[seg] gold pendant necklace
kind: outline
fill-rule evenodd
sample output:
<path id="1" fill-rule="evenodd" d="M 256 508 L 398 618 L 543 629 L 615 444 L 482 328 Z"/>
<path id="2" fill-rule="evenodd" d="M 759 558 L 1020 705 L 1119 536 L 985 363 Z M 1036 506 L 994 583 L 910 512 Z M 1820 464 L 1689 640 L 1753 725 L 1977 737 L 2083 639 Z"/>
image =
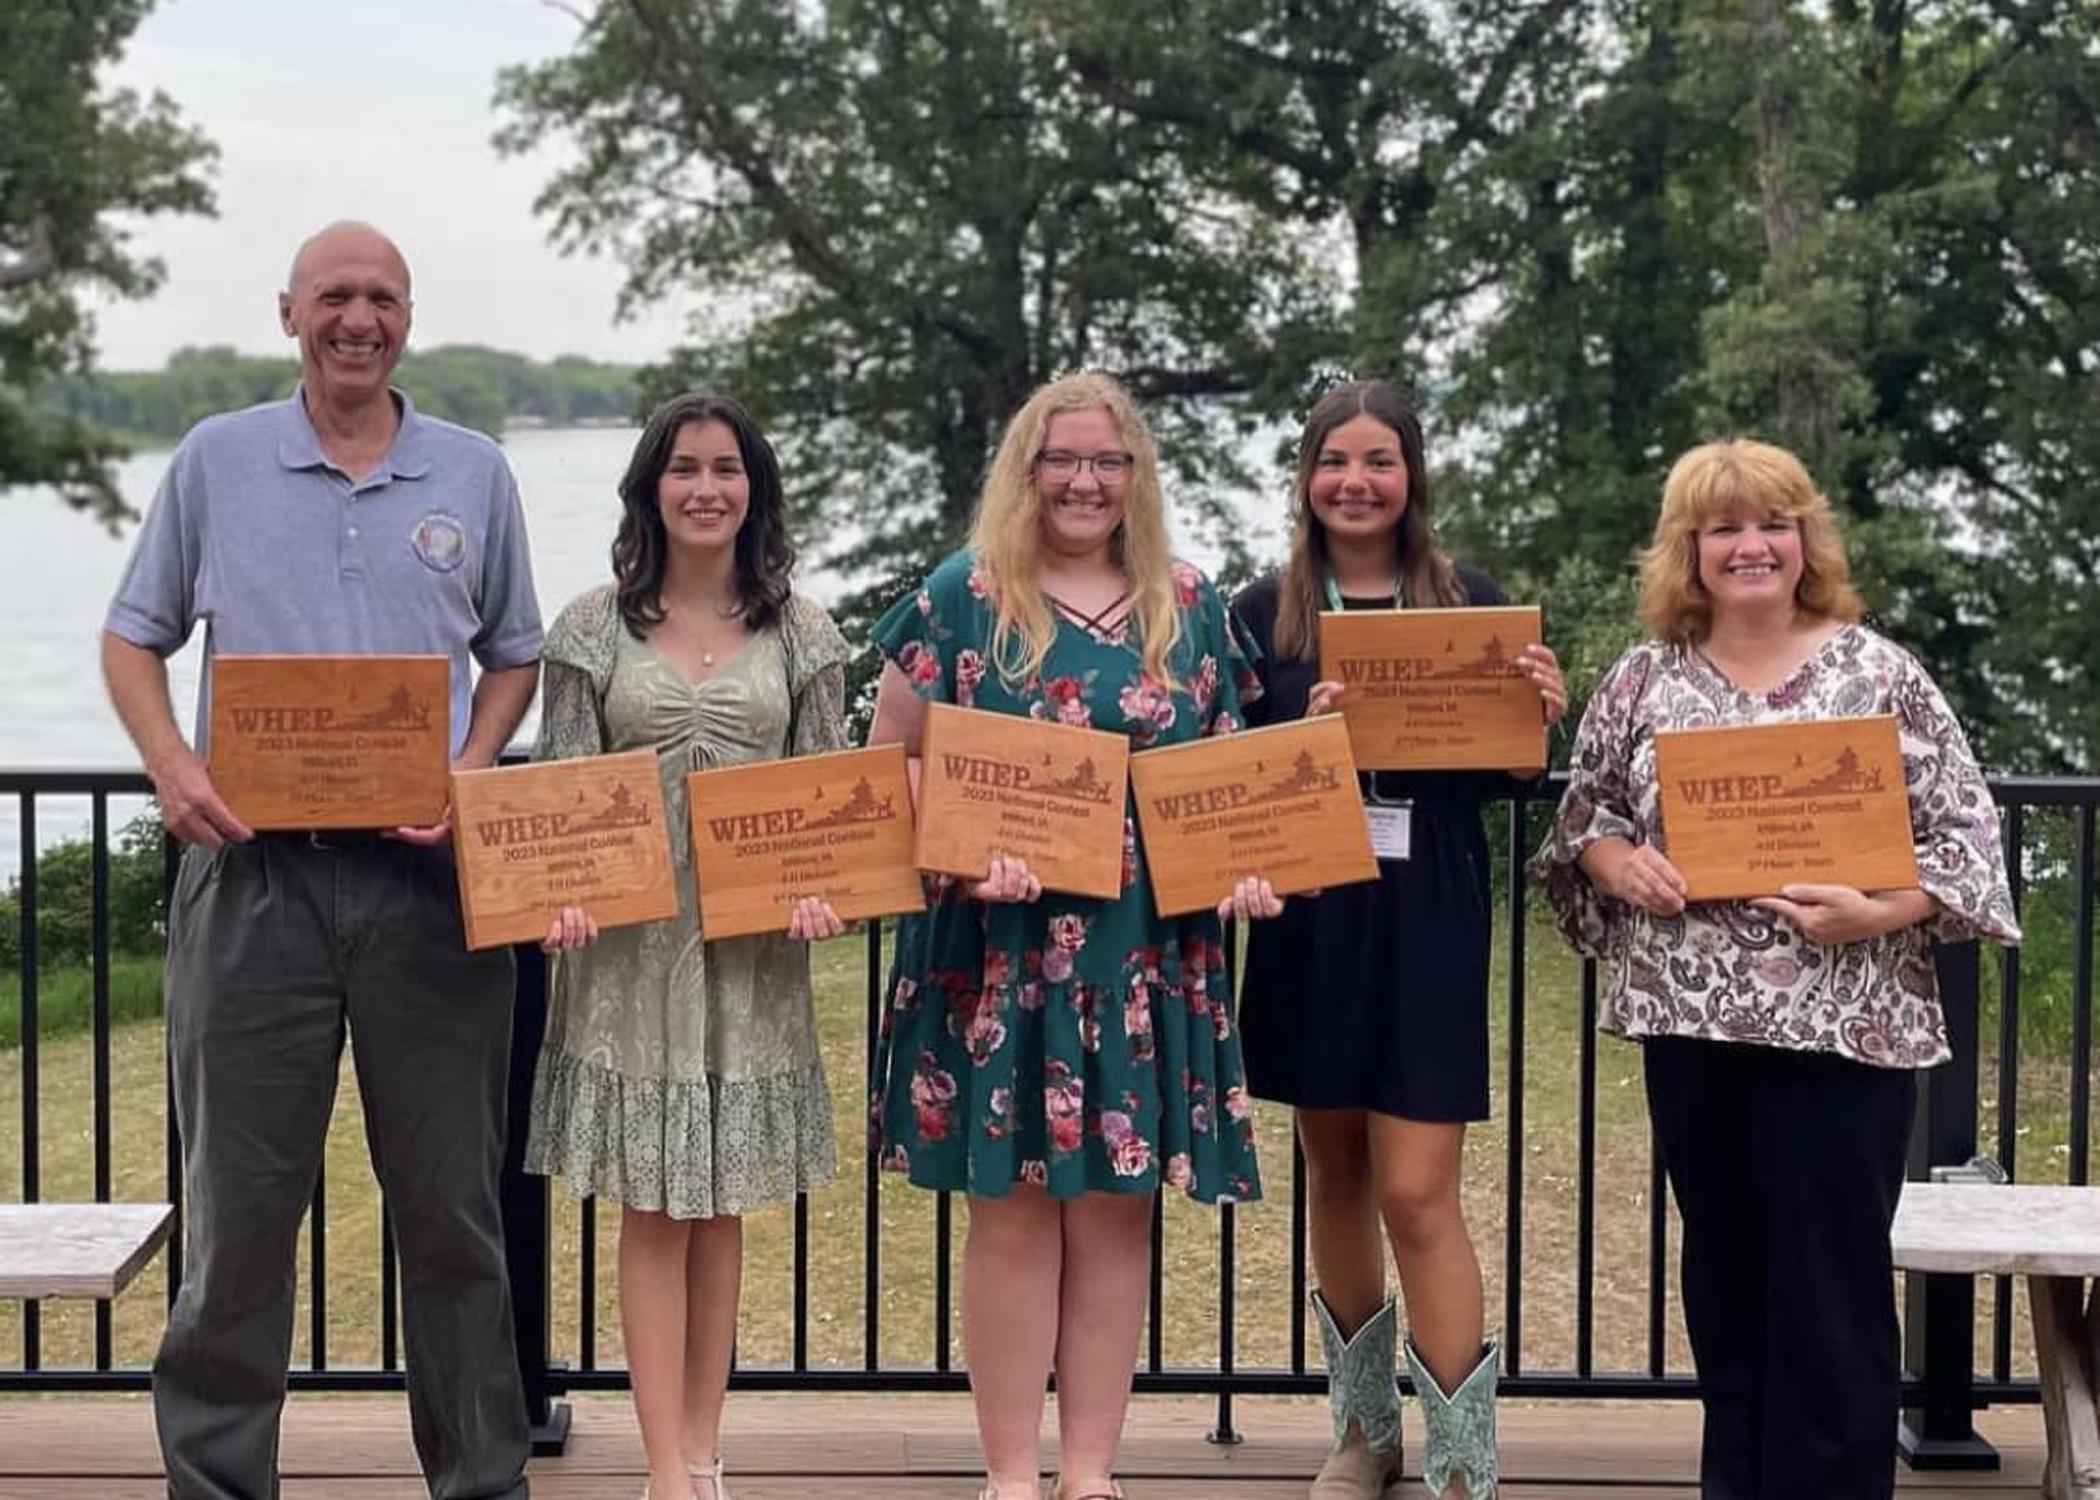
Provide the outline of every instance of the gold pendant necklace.
<path id="1" fill-rule="evenodd" d="M 698 610 L 689 612 L 666 607 L 667 617 L 674 613 L 683 614 L 690 622 L 687 632 L 697 638 L 708 619 L 707 612 Z M 703 672 L 713 671 L 717 663 L 717 652 L 700 639 L 695 639 L 693 643 L 700 646 L 700 662 Z M 736 612 L 719 610 L 715 612 L 726 618 Z"/>

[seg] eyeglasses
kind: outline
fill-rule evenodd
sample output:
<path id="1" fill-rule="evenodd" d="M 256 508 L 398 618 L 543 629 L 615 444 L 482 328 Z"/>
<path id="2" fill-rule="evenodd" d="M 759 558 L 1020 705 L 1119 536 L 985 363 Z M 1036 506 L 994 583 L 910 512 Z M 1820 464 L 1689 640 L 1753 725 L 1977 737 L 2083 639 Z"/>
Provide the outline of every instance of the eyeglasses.
<path id="1" fill-rule="evenodd" d="M 1035 467 L 1040 476 L 1055 481 L 1070 481 L 1083 469 L 1090 468 L 1096 480 L 1103 485 L 1113 485 L 1127 478 L 1134 467 L 1134 455 L 1120 451 L 1107 451 L 1083 455 L 1064 450 L 1051 449 L 1042 452 L 1037 456 Z"/>

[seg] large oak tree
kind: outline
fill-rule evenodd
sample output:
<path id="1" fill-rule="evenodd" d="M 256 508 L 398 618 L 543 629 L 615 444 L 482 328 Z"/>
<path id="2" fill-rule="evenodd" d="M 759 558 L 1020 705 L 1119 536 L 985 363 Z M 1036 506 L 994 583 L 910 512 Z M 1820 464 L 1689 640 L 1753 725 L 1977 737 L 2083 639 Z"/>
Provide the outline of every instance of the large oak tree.
<path id="1" fill-rule="evenodd" d="M 622 256 L 630 309 L 676 289 L 700 297 L 700 316 L 655 380 L 660 389 L 706 383 L 738 394 L 769 424 L 790 458 L 806 530 L 828 528 L 861 568 L 869 608 L 960 538 L 1001 425 L 1041 380 L 1081 365 L 1114 369 L 1148 402 L 1184 479 L 1230 471 L 1236 442 L 1230 404 L 1333 319 L 1329 282 L 1286 234 L 1190 178 L 1144 124 L 1107 111 L 1080 82 L 1054 35 L 1020 7 L 984 0 L 605 0 L 589 11 L 570 55 L 506 73 L 499 87 L 504 146 L 520 150 L 557 135 L 576 149 L 540 199 L 562 245 Z"/>
<path id="2" fill-rule="evenodd" d="M 83 373 L 93 361 L 93 325 L 84 300 L 89 293 L 142 298 L 160 284 L 162 266 L 132 249 L 125 221 L 142 215 L 212 212 L 213 198 L 203 174 L 215 155 L 211 145 L 181 121 L 168 98 L 103 87 L 97 75 L 121 54 L 153 0 L 0 0 L 0 486 L 51 485 L 69 502 L 113 519 L 127 512 L 108 465 L 121 448 L 106 432 L 34 404 L 37 388 L 55 375 Z"/>

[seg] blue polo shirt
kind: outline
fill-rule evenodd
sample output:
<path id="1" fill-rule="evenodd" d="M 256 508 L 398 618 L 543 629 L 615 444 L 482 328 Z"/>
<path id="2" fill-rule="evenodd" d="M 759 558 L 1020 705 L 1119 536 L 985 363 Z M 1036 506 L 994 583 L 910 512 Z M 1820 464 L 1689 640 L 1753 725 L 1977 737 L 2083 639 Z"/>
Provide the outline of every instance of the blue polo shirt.
<path id="1" fill-rule="evenodd" d="M 178 446 L 146 518 L 105 623 L 110 633 L 165 656 L 181 648 L 200 619 L 207 630 L 194 744 L 208 749 L 210 658 L 216 654 L 443 654 L 451 660 L 451 745 L 455 755 L 463 745 L 471 716 L 472 659 L 493 670 L 536 662 L 543 640 L 523 516 L 514 479 L 498 446 L 484 435 L 421 414 L 396 390 L 400 427 L 386 456 L 355 483 L 327 459 L 297 390 L 288 399 L 206 418 Z"/>

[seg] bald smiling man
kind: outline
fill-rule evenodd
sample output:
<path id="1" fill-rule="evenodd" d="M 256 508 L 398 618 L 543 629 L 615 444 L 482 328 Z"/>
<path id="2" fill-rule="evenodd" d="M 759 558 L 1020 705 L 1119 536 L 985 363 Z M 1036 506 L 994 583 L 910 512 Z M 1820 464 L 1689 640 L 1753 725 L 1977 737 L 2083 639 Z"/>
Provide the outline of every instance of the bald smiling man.
<path id="1" fill-rule="evenodd" d="M 466 950 L 447 827 L 253 833 L 216 794 L 206 765 L 210 660 L 216 653 L 439 654 L 451 661 L 451 755 L 459 768 L 491 765 L 522 717 L 536 687 L 542 634 L 517 488 L 500 450 L 486 437 L 422 415 L 389 383 L 411 327 L 410 271 L 399 248 L 368 224 L 334 223 L 300 246 L 277 307 L 282 330 L 299 344 L 302 381 L 289 398 L 200 421 L 173 455 L 106 620 L 102 661 L 113 701 L 154 783 L 166 828 L 186 844 L 170 907 L 165 989 L 168 1042 L 186 1185 L 185 1276 L 154 1367 L 154 1408 L 174 1500 L 272 1500 L 278 1492 L 277 1444 L 290 1350 L 298 1227 L 321 1161 L 345 1036 L 351 1038 L 374 1168 L 385 1193 L 400 1262 L 412 1432 L 430 1492 L 437 1500 L 526 1495 L 527 1425 L 513 1342 L 497 1195 L 514 972 L 508 950 Z M 204 621 L 206 668 L 192 742 L 175 722 L 165 663 Z"/>

